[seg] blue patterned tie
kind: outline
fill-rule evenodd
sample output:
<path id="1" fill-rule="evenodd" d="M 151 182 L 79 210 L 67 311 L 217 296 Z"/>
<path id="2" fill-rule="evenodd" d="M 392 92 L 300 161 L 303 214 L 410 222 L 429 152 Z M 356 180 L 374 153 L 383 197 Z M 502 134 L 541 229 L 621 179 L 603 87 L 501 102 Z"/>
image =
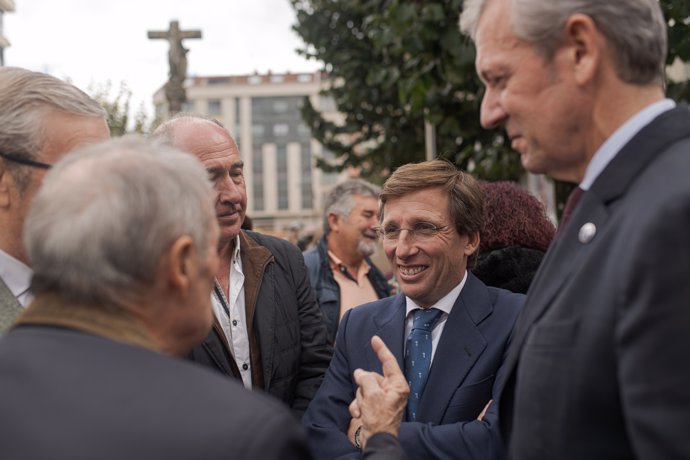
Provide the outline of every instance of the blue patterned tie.
<path id="1" fill-rule="evenodd" d="M 409 421 L 415 421 L 419 405 L 426 383 L 431 363 L 432 347 L 432 331 L 443 311 L 433 308 L 429 309 L 416 309 L 413 314 L 413 326 L 406 343 L 405 362 L 405 372 L 410 389 L 407 411 Z"/>

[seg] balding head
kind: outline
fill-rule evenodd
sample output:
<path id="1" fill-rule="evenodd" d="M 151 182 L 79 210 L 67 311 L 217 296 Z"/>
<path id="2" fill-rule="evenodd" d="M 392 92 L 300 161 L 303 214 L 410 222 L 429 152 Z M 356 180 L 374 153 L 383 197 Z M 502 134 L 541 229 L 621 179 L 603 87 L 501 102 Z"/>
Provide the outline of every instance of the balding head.
<path id="1" fill-rule="evenodd" d="M 221 229 L 220 250 L 233 246 L 234 239 L 239 233 L 245 216 L 247 204 L 246 188 L 243 169 L 244 165 L 236 142 L 225 128 L 217 121 L 200 116 L 188 114 L 180 114 L 163 124 L 151 135 L 179 149 L 195 155 L 205 166 L 214 185 L 216 192 L 215 206 L 217 219 Z"/>

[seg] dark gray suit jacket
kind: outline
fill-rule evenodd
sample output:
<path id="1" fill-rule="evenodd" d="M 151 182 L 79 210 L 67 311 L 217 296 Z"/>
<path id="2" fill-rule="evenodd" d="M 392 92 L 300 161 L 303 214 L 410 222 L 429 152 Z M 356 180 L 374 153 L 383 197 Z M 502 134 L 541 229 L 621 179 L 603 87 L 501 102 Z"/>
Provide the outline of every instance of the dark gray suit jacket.
<path id="1" fill-rule="evenodd" d="M 515 322 L 525 296 L 500 289 L 487 287 L 469 272 L 467 280 L 446 322 L 434 356 L 427 383 L 419 408 L 419 422 L 402 422 L 399 438 L 404 450 L 411 459 L 447 459 L 456 458 L 490 460 L 499 457 L 502 452 L 497 428 L 496 409 L 490 408 L 482 422 L 475 420 L 499 386 L 501 368 Z M 316 459 L 358 458 L 362 455 L 348 440 L 346 434 L 351 418 L 348 409 L 357 388 L 352 376 L 355 369 L 360 368 L 381 373 L 381 365 L 369 343 L 373 334 L 381 337 L 403 368 L 403 358 L 405 322 L 405 297 L 401 294 L 357 307 L 347 312 L 341 321 L 337 337 L 334 356 L 323 383 L 304 416 L 303 423 L 308 428 L 309 442 Z"/>
<path id="2" fill-rule="evenodd" d="M 278 402 L 267 397 L 249 393 L 239 384 L 193 364 L 159 354 L 149 350 L 74 330 L 49 326 L 16 326 L 0 341 L 0 450 L 2 460 L 25 460 L 30 459 L 99 460 L 280 459 L 309 459 L 303 434 L 291 414 Z"/>
<path id="3" fill-rule="evenodd" d="M 685 106 L 664 113 L 637 134 L 622 150 L 595 181 L 548 252 L 534 280 L 511 347 L 508 379 L 500 400 L 501 425 L 513 460 L 685 459 L 690 458 L 690 367 L 687 360 L 690 349 L 690 113 Z"/>

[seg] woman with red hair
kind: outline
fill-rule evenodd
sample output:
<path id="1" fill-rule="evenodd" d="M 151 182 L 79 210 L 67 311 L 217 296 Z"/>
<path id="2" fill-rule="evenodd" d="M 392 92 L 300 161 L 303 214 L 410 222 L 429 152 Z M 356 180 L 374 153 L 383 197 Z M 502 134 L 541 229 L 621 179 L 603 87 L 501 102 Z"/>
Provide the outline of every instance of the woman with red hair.
<path id="1" fill-rule="evenodd" d="M 482 232 L 478 260 L 472 272 L 487 285 L 525 294 L 555 233 L 555 227 L 548 218 L 544 207 L 538 199 L 516 183 L 502 181 L 500 182 L 482 182 L 480 185 L 485 195 L 485 226 Z"/>

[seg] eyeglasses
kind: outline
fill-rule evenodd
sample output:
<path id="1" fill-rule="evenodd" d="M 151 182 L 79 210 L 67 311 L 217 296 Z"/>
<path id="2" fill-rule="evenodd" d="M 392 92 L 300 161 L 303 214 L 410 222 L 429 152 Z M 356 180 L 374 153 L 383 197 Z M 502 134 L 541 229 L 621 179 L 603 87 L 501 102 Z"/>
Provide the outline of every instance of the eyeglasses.
<path id="1" fill-rule="evenodd" d="M 16 163 L 37 168 L 44 169 L 49 169 L 53 166 L 50 164 L 41 162 L 22 157 L 18 155 L 8 153 L 4 153 L 0 152 L 0 157 L 6 160 Z"/>
<path id="2" fill-rule="evenodd" d="M 438 226 L 428 222 L 417 222 L 412 227 L 406 228 L 402 228 L 395 225 L 388 225 L 377 229 L 377 233 L 381 236 L 384 241 L 393 241 L 398 240 L 403 230 L 407 230 L 410 239 L 417 241 L 425 241 L 434 237 L 444 230 L 450 225 Z"/>

